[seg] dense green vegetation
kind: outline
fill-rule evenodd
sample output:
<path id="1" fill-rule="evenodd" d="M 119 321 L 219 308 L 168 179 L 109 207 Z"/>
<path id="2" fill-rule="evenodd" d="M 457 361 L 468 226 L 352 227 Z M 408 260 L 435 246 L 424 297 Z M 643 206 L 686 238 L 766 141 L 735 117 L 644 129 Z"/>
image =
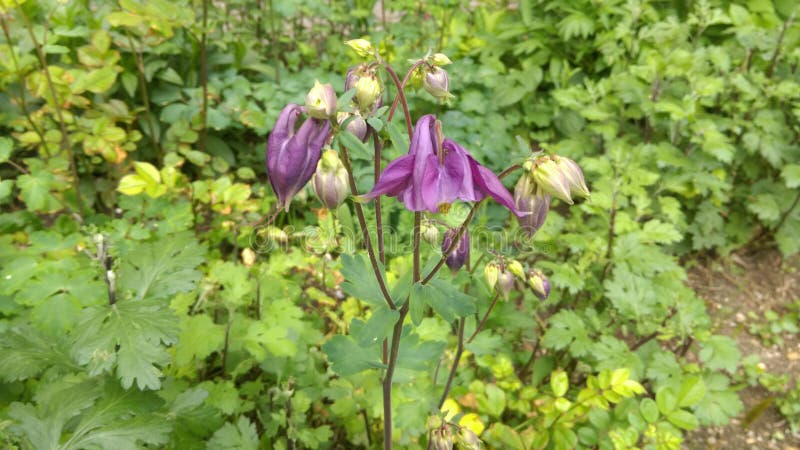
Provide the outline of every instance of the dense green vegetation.
<path id="1" fill-rule="evenodd" d="M 433 288 L 412 282 L 412 216 L 394 198 L 382 200 L 386 253 L 385 276 L 392 297 L 412 299 L 394 375 L 394 445 L 399 448 L 425 448 L 442 399 L 448 421 L 473 431 L 489 448 L 679 448 L 686 430 L 725 423 L 743 409 L 735 388 L 749 377 L 734 340 L 717 332 L 703 302 L 686 283 L 686 261 L 725 255 L 744 246 L 777 246 L 785 256 L 800 252 L 800 33 L 793 1 L 494 1 L 386 2 L 387 12 L 368 0 L 100 1 L 0 0 L 0 446 L 20 449 L 235 448 L 379 448 L 383 443 L 381 342 L 391 335 L 397 313 L 386 306 L 370 268 L 353 201 L 328 212 L 307 188 L 266 227 L 277 202 L 264 171 L 265 140 L 284 105 L 302 101 L 315 80 L 333 85 L 343 105 L 345 72 L 363 60 L 343 41 L 367 37 L 401 77 L 413 62 L 438 51 L 447 55 L 452 101 L 441 103 L 413 82 L 406 92 L 413 119 L 432 112 L 442 121 L 445 133 L 497 174 L 540 150 L 578 161 L 593 195 L 570 207 L 555 198 L 543 228 L 529 241 L 503 207 L 486 201 L 472 220 L 472 264 L 456 273 L 439 271 Z M 480 275 L 497 254 L 511 257 L 547 275 L 553 290 L 544 302 L 522 281 L 494 307 L 479 335 L 459 349 L 496 297 Z M 383 145 L 384 163 L 408 152 L 409 143 L 401 112 L 390 123 L 387 110 L 397 91 L 383 71 L 384 105 L 370 121 Z M 372 147 L 341 136 L 336 141 L 349 150 L 360 193 L 373 186 Z M 446 214 L 428 214 L 439 231 L 462 222 L 470 206 L 459 202 Z M 441 243 L 422 243 L 422 264 L 427 270 L 441 258 Z M 780 406 L 796 424 L 800 393 L 796 390 Z M 460 360 L 447 396 L 442 394 L 453 360 Z M 368 219 L 375 220 L 374 203 L 362 205 Z M 503 181 L 513 190 L 516 172 Z"/>

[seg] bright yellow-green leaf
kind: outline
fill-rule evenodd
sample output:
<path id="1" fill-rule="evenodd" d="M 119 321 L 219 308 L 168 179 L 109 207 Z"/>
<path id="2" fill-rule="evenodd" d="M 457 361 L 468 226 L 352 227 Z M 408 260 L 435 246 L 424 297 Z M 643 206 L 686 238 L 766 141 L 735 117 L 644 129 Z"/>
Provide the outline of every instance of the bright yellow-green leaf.
<path id="1" fill-rule="evenodd" d="M 136 173 L 140 175 L 148 184 L 159 184 L 161 181 L 161 177 L 159 171 L 152 164 L 145 162 L 138 162 L 134 162 L 134 166 Z"/>
<path id="2" fill-rule="evenodd" d="M 117 191 L 125 195 L 137 195 L 143 192 L 148 185 L 147 181 L 144 180 L 141 176 L 134 174 L 130 174 L 123 177 L 120 181 Z"/>

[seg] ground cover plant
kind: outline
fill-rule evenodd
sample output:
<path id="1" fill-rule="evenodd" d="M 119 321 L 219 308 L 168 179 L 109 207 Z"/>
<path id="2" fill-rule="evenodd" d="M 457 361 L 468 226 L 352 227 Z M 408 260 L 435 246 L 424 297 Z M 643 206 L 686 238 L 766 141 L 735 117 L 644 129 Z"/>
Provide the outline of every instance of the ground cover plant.
<path id="1" fill-rule="evenodd" d="M 728 258 L 735 250 L 774 247 L 787 258 L 800 251 L 800 29 L 793 1 L 540 1 L 343 2 L 239 0 L 226 2 L 0 0 L 0 441 L 4 447 L 25 449 L 226 448 L 604 448 L 681 448 L 689 432 L 726 424 L 734 417 L 759 413 L 745 409 L 738 391 L 748 384 L 768 388 L 790 426 L 786 440 L 797 439 L 798 383 L 766 373 L 710 315 L 706 303 L 687 282 L 687 269 L 699 262 Z M 796 306 L 765 313 L 753 311 L 742 331 L 778 345 L 796 334 Z"/>

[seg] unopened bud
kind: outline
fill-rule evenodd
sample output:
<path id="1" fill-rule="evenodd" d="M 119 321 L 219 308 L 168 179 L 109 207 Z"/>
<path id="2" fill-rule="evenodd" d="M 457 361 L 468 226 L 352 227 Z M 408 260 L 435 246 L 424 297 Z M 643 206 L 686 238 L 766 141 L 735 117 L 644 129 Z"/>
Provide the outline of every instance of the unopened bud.
<path id="1" fill-rule="evenodd" d="M 326 119 L 333 116 L 336 112 L 337 108 L 337 101 L 335 92 L 331 84 L 321 84 L 316 80 L 314 86 L 307 94 L 305 100 L 305 108 L 309 116 L 318 119 Z"/>
<path id="2" fill-rule="evenodd" d="M 447 100 L 453 97 L 449 90 L 449 79 L 446 71 L 439 67 L 435 67 L 426 73 L 422 80 L 422 84 L 425 90 L 431 94 L 431 95 L 440 100 Z"/>
<path id="3" fill-rule="evenodd" d="M 548 157 L 541 157 L 536 162 L 532 170 L 533 179 L 540 188 L 546 193 L 554 196 L 569 204 L 574 204 L 570 194 L 570 187 L 567 178 L 562 172 L 557 163 Z"/>
<path id="4" fill-rule="evenodd" d="M 448 267 L 454 272 L 458 270 L 466 263 L 469 258 L 470 249 L 469 238 L 469 231 L 464 229 L 464 232 L 454 249 L 446 257 L 445 261 Z M 458 230 L 454 228 L 448 230 L 445 234 L 442 245 L 442 251 L 446 252 L 457 235 Z"/>
<path id="5" fill-rule="evenodd" d="M 509 293 L 513 290 L 514 286 L 515 278 L 513 274 L 508 270 L 503 269 L 498 273 L 497 286 L 497 290 L 504 298 L 508 298 Z"/>
<path id="6" fill-rule="evenodd" d="M 430 61 L 433 65 L 438 66 L 442 66 L 447 65 L 452 63 L 452 62 L 445 54 L 441 53 L 436 53 L 430 57 Z"/>
<path id="7" fill-rule="evenodd" d="M 525 172 L 515 186 L 514 199 L 516 208 L 520 211 L 529 213 L 518 217 L 519 222 L 521 227 L 529 237 L 533 236 L 544 224 L 551 202 L 550 195 L 546 194 L 538 186 L 529 172 Z"/>
<path id="8" fill-rule="evenodd" d="M 522 265 L 519 261 L 515 260 L 510 260 L 507 264 L 507 269 L 515 276 L 521 279 L 525 279 L 525 274 L 524 269 Z"/>
<path id="9" fill-rule="evenodd" d="M 439 230 L 434 224 L 429 221 L 423 221 L 420 226 L 421 226 L 421 230 L 420 230 L 422 238 L 427 242 L 431 244 L 435 244 L 439 242 Z"/>
<path id="10" fill-rule="evenodd" d="M 255 262 L 256 258 L 256 253 L 249 247 L 242 250 L 241 254 L 241 258 L 244 265 L 249 268 L 253 266 Z"/>
<path id="11" fill-rule="evenodd" d="M 363 57 L 368 57 L 374 55 L 374 49 L 372 45 L 368 40 L 364 39 L 355 39 L 351 40 L 345 41 L 345 44 L 352 48 L 358 56 Z"/>
<path id="12" fill-rule="evenodd" d="M 462 426 L 457 437 L 457 441 L 460 447 L 464 449 L 471 450 L 480 450 L 480 440 L 476 434 L 471 430 Z"/>
<path id="13" fill-rule="evenodd" d="M 566 157 L 554 157 L 558 167 L 566 179 L 572 195 L 577 195 L 586 198 L 590 198 L 590 192 L 586 184 L 584 176 L 582 171 L 576 162 Z"/>
<path id="14" fill-rule="evenodd" d="M 498 265 L 494 262 L 489 262 L 484 269 L 484 276 L 490 290 L 494 289 L 499 277 L 500 269 Z"/>
<path id="15" fill-rule="evenodd" d="M 533 289 L 534 293 L 542 300 L 546 300 L 549 295 L 550 291 L 550 285 L 549 281 L 545 275 L 539 270 L 534 269 L 529 272 L 528 278 L 528 282 L 529 286 Z"/>
<path id="16" fill-rule="evenodd" d="M 362 113 L 368 114 L 373 112 L 379 107 L 382 91 L 380 83 L 374 75 L 367 75 L 359 78 L 356 82 L 354 86 L 356 90 L 356 101 Z"/>
<path id="17" fill-rule="evenodd" d="M 323 154 L 318 164 L 317 169 L 312 180 L 312 188 L 325 207 L 329 209 L 334 209 L 340 205 L 345 199 L 348 193 L 348 179 L 347 172 L 336 151 L 328 149 Z"/>
<path id="18" fill-rule="evenodd" d="M 452 450 L 453 446 L 453 438 L 452 433 L 449 426 L 445 425 L 441 427 L 432 431 L 431 434 L 431 444 L 432 449 L 437 450 Z"/>
<path id="19" fill-rule="evenodd" d="M 352 114 L 343 112 L 337 113 L 337 120 L 340 125 L 345 122 L 347 122 L 345 129 L 362 141 L 366 141 L 368 134 L 368 128 L 366 122 L 360 114 Z"/>

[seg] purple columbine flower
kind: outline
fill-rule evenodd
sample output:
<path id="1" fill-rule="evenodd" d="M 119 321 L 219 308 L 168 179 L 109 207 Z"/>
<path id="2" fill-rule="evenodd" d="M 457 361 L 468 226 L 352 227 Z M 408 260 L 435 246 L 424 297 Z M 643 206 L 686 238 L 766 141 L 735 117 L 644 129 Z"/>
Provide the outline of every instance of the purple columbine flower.
<path id="1" fill-rule="evenodd" d="M 469 234 L 469 230 L 465 229 L 463 234 L 454 249 L 446 257 L 445 264 L 454 272 L 458 271 L 468 260 L 470 252 Z M 442 251 L 446 252 L 448 248 L 452 245 L 453 240 L 457 235 L 459 229 L 453 228 L 447 230 L 444 236 L 442 244 Z"/>
<path id="2" fill-rule="evenodd" d="M 413 135 L 408 154 L 394 160 L 383 171 L 378 182 L 369 193 L 361 197 L 366 200 L 370 200 L 380 195 L 395 196 L 402 202 L 408 210 L 437 212 L 446 211 L 450 204 L 458 199 L 470 202 L 479 201 L 488 195 L 519 216 L 527 214 L 516 209 L 513 198 L 494 173 L 474 160 L 466 150 L 452 140 L 444 139 L 441 133 L 441 123 L 432 115 L 425 115 L 418 120 Z"/>
<path id="3" fill-rule="evenodd" d="M 269 180 L 280 204 L 284 209 L 288 209 L 293 198 L 306 184 L 315 172 L 321 154 L 321 150 L 328 136 L 330 129 L 329 121 L 309 118 L 303 122 L 299 129 L 295 130 L 296 121 L 304 110 L 301 106 L 294 104 L 288 104 L 281 112 L 270 134 L 267 142 L 266 163 Z"/>

